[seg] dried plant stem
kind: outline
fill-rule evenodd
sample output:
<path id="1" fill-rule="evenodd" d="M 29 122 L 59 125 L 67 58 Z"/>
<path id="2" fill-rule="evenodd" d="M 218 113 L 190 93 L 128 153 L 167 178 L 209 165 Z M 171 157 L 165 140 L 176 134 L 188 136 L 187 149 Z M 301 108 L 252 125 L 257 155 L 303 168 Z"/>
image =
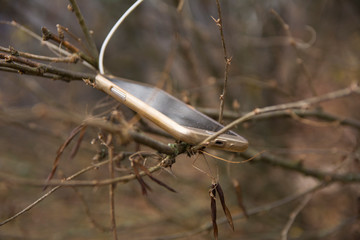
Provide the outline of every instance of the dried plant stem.
<path id="1" fill-rule="evenodd" d="M 0 24 L 6 24 L 14 27 L 25 33 L 30 36 L 41 42 L 41 44 L 46 46 L 53 51 L 63 56 L 63 55 L 68 56 L 70 55 L 70 53 L 61 48 L 60 48 L 56 45 L 50 42 L 43 41 L 41 36 L 37 34 L 29 29 L 20 24 L 15 21 L 0 21 Z"/>
<path id="2" fill-rule="evenodd" d="M 45 41 L 51 40 L 57 43 L 67 49 L 69 52 L 78 54 L 80 58 L 87 62 L 88 63 L 95 68 L 97 68 L 97 59 L 91 57 L 82 52 L 82 51 L 69 42 L 65 40 L 62 39 L 49 31 L 46 27 L 42 27 L 43 39 Z"/>
<path id="3" fill-rule="evenodd" d="M 360 174 L 355 173 L 341 174 L 307 168 L 298 162 L 292 162 L 287 159 L 283 159 L 280 157 L 268 153 L 264 153 L 260 155 L 262 156 L 257 157 L 252 161 L 257 162 L 268 164 L 272 166 L 276 166 L 290 171 L 294 171 L 303 174 L 303 175 L 312 177 L 318 180 L 323 181 L 328 183 L 333 182 L 349 183 L 354 182 L 360 182 Z M 253 156 L 258 153 L 258 152 L 253 149 L 249 148 L 246 152 L 240 153 L 241 156 L 245 158 L 249 158 Z"/>
<path id="4" fill-rule="evenodd" d="M 76 0 L 69 0 L 70 4 L 71 2 L 72 7 L 80 25 L 85 36 L 87 42 L 90 47 L 90 50 L 93 58 L 96 59 L 97 59 L 99 54 L 95 42 L 92 37 L 85 22 L 82 14 L 81 13 L 77 3 Z"/>
<path id="5" fill-rule="evenodd" d="M 303 167 L 302 165 L 295 162 L 291 162 L 286 159 L 281 159 L 280 157 L 271 155 L 272 154 L 264 153 L 260 156 L 256 157 L 253 161 L 267 164 L 300 173 L 306 176 L 309 176 L 321 181 L 328 183 L 335 182 L 347 183 L 351 183 L 360 182 L 360 174 L 339 174 L 311 169 Z M 136 174 L 130 174 L 128 175 L 100 180 L 73 180 L 69 181 L 59 180 L 51 180 L 45 184 L 48 186 L 68 186 L 86 187 L 105 186 L 116 183 L 125 183 L 130 181 L 136 179 Z M 45 183 L 41 180 L 34 180 L 32 179 L 15 177 L 6 173 L 0 172 L 0 179 L 4 179 L 4 180 L 18 184 L 43 187 Z M 145 176 L 149 174 L 160 170 L 163 166 L 162 162 L 152 167 L 148 168 L 148 171 L 140 171 L 138 176 Z M 258 152 L 253 149 L 249 149 L 245 152 L 239 154 L 243 157 L 247 158 L 251 157 L 258 153 Z"/>
<path id="6" fill-rule="evenodd" d="M 79 125 L 83 124 L 90 127 L 99 128 L 110 132 L 118 135 L 125 139 L 131 139 L 136 142 L 140 144 L 148 146 L 156 150 L 161 153 L 169 155 L 177 155 L 184 152 L 186 150 L 186 146 L 183 144 L 178 144 L 180 145 L 174 144 L 174 148 L 160 141 L 153 139 L 152 137 L 138 131 L 133 130 L 120 125 L 105 120 L 99 117 L 92 116 L 86 117 L 78 113 L 79 112 L 65 111 L 60 108 L 45 106 L 47 105 L 43 105 L 38 109 L 49 118 L 70 122 Z M 14 112 L 9 109 L 0 109 L 0 120 L 4 121 L 10 124 L 15 124 L 21 126 L 26 129 L 34 131 L 34 129 L 29 129 L 28 125 L 24 123 L 24 119 L 35 119 L 39 117 L 34 111 L 28 111 L 24 109 L 21 109 L 20 114 L 13 114 Z M 18 113 L 20 111 L 14 111 Z"/>
<path id="7" fill-rule="evenodd" d="M 0 61 L 0 67 L 11 70 L 16 70 L 18 73 L 23 74 L 33 75 L 50 78 L 56 79 L 60 79 L 64 81 L 79 80 L 89 79 L 90 81 L 94 81 L 96 75 L 92 74 L 80 73 L 52 66 L 52 65 L 36 62 L 22 57 L 9 54 L 1 53 L 0 51 L 0 59 L 4 59 L 6 61 Z"/>
<path id="8" fill-rule="evenodd" d="M 35 201 L 26 207 L 25 208 L 9 218 L 1 222 L 0 221 L 0 226 L 4 225 L 9 222 L 13 220 L 32 209 L 34 207 L 50 195 L 57 190 L 63 186 L 59 185 L 54 187 L 45 194 Z M 67 181 L 71 180 L 80 175 L 86 172 L 97 168 L 99 166 L 95 165 L 91 165 L 93 166 L 89 166 L 72 175 L 64 180 L 62 181 Z M 42 186 L 44 186 L 44 182 L 43 181 Z"/>
<path id="9" fill-rule="evenodd" d="M 118 239 L 116 227 L 116 223 L 115 204 L 115 195 L 114 191 L 116 186 L 116 183 L 113 183 L 109 185 L 109 192 L 110 208 L 111 226 L 113 234 L 113 239 L 116 240 Z M 109 164 L 109 168 L 110 178 L 113 179 L 114 179 L 115 175 L 114 176 L 113 150 L 113 146 L 109 145 L 106 147 L 108 148 Z"/>
<path id="10" fill-rule="evenodd" d="M 25 52 L 21 52 L 16 50 L 12 48 L 5 48 L 1 46 L 0 47 L 0 51 L 4 52 L 9 53 L 15 56 L 20 56 L 28 59 L 32 59 L 44 61 L 56 62 L 60 62 L 75 63 L 78 61 L 79 57 L 75 54 L 64 57 L 51 57 L 33 54 Z"/>
<path id="11" fill-rule="evenodd" d="M 306 66 L 305 65 L 303 60 L 300 55 L 299 50 L 296 39 L 292 36 L 292 34 L 290 30 L 290 27 L 280 15 L 273 9 L 271 9 L 271 13 L 275 16 L 282 26 L 287 35 L 290 46 L 294 48 L 297 57 L 296 61 L 299 66 L 300 64 L 301 69 L 303 72 L 308 82 L 309 87 L 313 95 L 316 96 L 317 94 L 315 87 L 314 89 L 312 78 Z"/>
<path id="12" fill-rule="evenodd" d="M 104 226 L 94 218 L 91 214 L 90 207 L 83 195 L 78 189 L 79 188 L 74 187 L 71 189 L 73 189 L 75 193 L 82 203 L 84 207 L 85 211 L 85 212 L 87 216 L 90 221 L 91 225 L 95 228 L 103 232 L 108 232 L 112 231 L 112 229 L 106 226 Z"/>
<path id="13" fill-rule="evenodd" d="M 309 107 L 312 105 L 331 100 L 348 96 L 355 93 L 360 95 L 360 88 L 357 84 L 353 84 L 347 88 L 346 88 L 315 97 L 310 98 L 294 102 L 289 103 L 270 106 L 262 108 L 257 108 L 232 122 L 219 131 L 205 139 L 205 140 L 193 148 L 197 150 L 204 146 L 206 146 L 208 142 L 214 139 L 221 134 L 229 130 L 233 127 L 258 115 L 272 112 L 288 110 L 289 109 L 304 109 Z"/>
<path id="14" fill-rule="evenodd" d="M 321 189 L 328 185 L 321 183 L 303 192 L 295 194 L 273 202 L 268 204 L 253 208 L 248 210 L 248 215 L 251 216 L 264 213 L 280 207 L 292 202 L 303 197 Z M 177 239 L 184 238 L 196 235 L 201 233 L 210 231 L 213 227 L 212 222 L 207 222 L 207 223 L 196 229 L 192 231 L 180 233 L 175 235 L 160 237 L 156 239 L 164 240 Z M 217 222 L 218 225 L 227 223 L 228 221 L 226 217 L 220 217 Z M 241 219 L 245 217 L 245 213 L 240 213 L 233 216 L 233 220 Z"/>
<path id="15" fill-rule="evenodd" d="M 64 180 L 51 180 L 46 182 L 46 186 L 62 186 L 73 187 L 71 186 L 80 187 L 86 187 L 107 186 L 116 183 L 126 183 L 132 180 L 136 179 L 136 175 L 131 174 L 123 176 L 111 178 L 100 180 L 70 180 L 72 181 Z M 42 187 L 45 185 L 44 181 L 38 180 L 34 180 L 14 177 L 5 173 L 0 172 L 0 178 L 5 179 L 5 180 L 19 184 L 29 185 Z M 148 167 L 148 172 L 152 173 L 157 171 L 161 169 L 162 167 L 161 163 L 149 168 Z M 140 171 L 138 176 L 147 176 L 146 172 Z"/>
<path id="16" fill-rule="evenodd" d="M 30 210 L 43 200 L 49 196 L 54 192 L 60 188 L 63 187 L 61 184 L 58 184 L 38 199 L 11 217 L 1 222 L 0 221 L 0 226 L 1 226 L 11 221 Z M 110 159 L 108 159 L 96 164 L 91 165 L 60 181 L 63 182 L 69 181 L 87 172 L 98 168 L 106 164 L 109 164 Z M 10 175 L 3 173 L 0 172 L 0 178 L 2 178 L 6 181 L 13 182 L 19 184 L 25 184 L 29 183 L 28 180 L 23 179 L 19 178 L 18 177 L 14 178 Z M 126 155 L 130 155 L 134 153 L 127 153 L 129 154 L 124 154 L 118 158 L 116 158 L 117 161 L 121 161 L 125 156 Z M 44 181 L 40 180 L 42 181 L 35 181 L 37 182 L 37 186 L 43 187 L 44 185 Z M 115 157 L 113 157 L 113 161 L 115 161 Z"/>
<path id="17" fill-rule="evenodd" d="M 290 214 L 288 222 L 286 224 L 281 233 L 281 240 L 287 240 L 288 238 L 288 233 L 296 218 L 301 211 L 307 204 L 310 200 L 312 196 L 312 194 L 307 194 L 309 195 L 306 195 L 299 205 L 295 208 L 293 212 Z"/>
<path id="18" fill-rule="evenodd" d="M 320 123 L 326 123 L 326 125 L 343 125 L 352 127 L 360 130 L 360 121 L 352 118 L 347 118 L 338 116 L 331 114 L 319 109 L 293 109 L 289 110 L 278 111 L 259 115 L 255 116 L 250 120 L 267 120 L 272 118 L 289 117 L 293 118 L 295 116 L 298 116 L 294 118 L 302 118 L 304 119 L 311 118 L 309 117 L 324 121 Z M 214 117 L 214 118 L 218 116 L 218 109 L 213 109 L 204 108 L 202 109 L 197 109 L 209 116 Z M 236 119 L 241 117 L 241 114 L 233 111 L 225 111 L 223 117 L 230 119 Z"/>
<path id="19" fill-rule="evenodd" d="M 218 13 L 218 19 L 213 19 L 218 27 L 220 32 L 221 40 L 224 53 L 225 65 L 225 70 L 224 77 L 223 88 L 222 92 L 220 96 L 220 101 L 219 118 L 218 120 L 221 124 L 223 121 L 223 117 L 224 105 L 227 87 L 228 75 L 229 69 L 231 62 L 231 58 L 228 57 L 225 41 L 223 30 L 223 24 L 222 17 L 221 8 L 219 0 L 216 0 L 217 7 Z"/>

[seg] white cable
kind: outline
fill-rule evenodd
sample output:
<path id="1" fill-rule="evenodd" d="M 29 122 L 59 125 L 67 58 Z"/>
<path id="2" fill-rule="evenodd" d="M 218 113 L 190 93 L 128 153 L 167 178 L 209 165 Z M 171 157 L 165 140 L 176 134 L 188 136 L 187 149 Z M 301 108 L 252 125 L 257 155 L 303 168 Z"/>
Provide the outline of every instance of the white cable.
<path id="1" fill-rule="evenodd" d="M 105 39 L 102 45 L 99 56 L 99 61 L 98 65 L 100 74 L 104 74 L 104 68 L 103 63 L 104 53 L 108 43 L 115 32 L 119 26 L 132 11 L 144 0 L 137 0 L 119 19 L 116 23 L 112 28 Z"/>

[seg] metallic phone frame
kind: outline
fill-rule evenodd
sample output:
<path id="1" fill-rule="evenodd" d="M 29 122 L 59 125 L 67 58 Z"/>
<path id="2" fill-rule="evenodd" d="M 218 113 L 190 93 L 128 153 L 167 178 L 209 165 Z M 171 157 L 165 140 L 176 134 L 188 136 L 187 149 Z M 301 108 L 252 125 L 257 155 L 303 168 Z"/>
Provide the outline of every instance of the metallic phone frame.
<path id="1" fill-rule="evenodd" d="M 103 75 L 98 74 L 95 79 L 96 88 L 98 88 L 122 103 L 142 116 L 148 119 L 167 132 L 172 135 L 175 139 L 180 140 L 193 145 L 199 144 L 208 137 L 216 133 L 215 132 L 197 128 L 182 126 L 167 116 L 151 106 L 115 84 Z M 248 142 L 243 138 L 235 134 L 232 135 L 224 133 L 209 142 L 206 146 L 212 148 L 235 152 L 241 152 L 246 150 L 248 146 Z M 158 89 L 159 92 L 164 90 Z"/>

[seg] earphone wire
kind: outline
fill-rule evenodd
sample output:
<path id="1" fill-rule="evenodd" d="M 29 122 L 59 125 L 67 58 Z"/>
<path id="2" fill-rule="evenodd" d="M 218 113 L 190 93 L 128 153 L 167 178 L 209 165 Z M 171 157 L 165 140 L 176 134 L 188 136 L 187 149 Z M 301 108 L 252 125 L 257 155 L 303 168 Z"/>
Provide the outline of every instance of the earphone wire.
<path id="1" fill-rule="evenodd" d="M 104 41 L 101 47 L 101 49 L 99 55 L 99 61 L 98 66 L 100 74 L 104 74 L 104 69 L 103 62 L 105 50 L 111 38 L 120 25 L 126 18 L 137 6 L 143 2 L 143 0 L 137 0 L 119 19 L 109 32 Z"/>

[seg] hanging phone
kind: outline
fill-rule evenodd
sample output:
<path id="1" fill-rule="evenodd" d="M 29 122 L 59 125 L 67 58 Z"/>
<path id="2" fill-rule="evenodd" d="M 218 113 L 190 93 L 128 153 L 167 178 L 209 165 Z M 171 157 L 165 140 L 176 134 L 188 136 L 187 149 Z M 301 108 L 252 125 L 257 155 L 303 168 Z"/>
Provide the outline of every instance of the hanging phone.
<path id="1" fill-rule="evenodd" d="M 111 96 L 139 114 L 152 122 L 170 134 L 176 139 L 194 145 L 198 144 L 224 127 L 224 126 L 209 117 L 189 106 L 183 102 L 160 89 L 146 84 L 141 84 L 128 80 L 116 77 L 98 74 L 95 81 L 96 87 Z M 232 131 L 227 131 L 209 142 L 207 147 L 235 152 L 241 152 L 246 150 L 248 146 L 248 141 L 239 135 Z"/>

